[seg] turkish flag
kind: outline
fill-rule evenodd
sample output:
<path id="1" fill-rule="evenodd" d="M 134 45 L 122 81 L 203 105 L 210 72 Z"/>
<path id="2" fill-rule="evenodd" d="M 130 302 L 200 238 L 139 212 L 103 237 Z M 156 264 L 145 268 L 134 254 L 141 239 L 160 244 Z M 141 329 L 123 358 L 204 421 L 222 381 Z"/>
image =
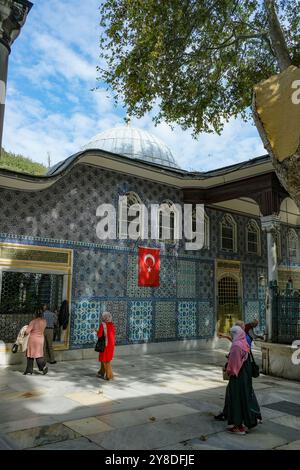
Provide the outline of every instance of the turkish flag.
<path id="1" fill-rule="evenodd" d="M 138 250 L 139 261 L 138 282 L 138 286 L 159 286 L 160 282 L 159 274 L 160 268 L 160 249 L 146 248 L 139 247 Z"/>

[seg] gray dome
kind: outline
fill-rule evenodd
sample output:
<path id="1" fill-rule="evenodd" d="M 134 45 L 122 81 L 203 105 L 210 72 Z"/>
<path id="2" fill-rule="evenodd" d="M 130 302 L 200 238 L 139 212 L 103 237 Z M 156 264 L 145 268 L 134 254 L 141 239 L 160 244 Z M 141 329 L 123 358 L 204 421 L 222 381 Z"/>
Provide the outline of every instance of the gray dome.
<path id="1" fill-rule="evenodd" d="M 146 131 L 128 126 L 124 126 L 111 129 L 98 134 L 86 145 L 83 148 L 83 150 L 92 149 L 99 149 L 128 157 L 134 159 L 138 159 L 164 166 L 175 168 L 179 168 L 174 158 L 170 149 L 159 139 Z"/>

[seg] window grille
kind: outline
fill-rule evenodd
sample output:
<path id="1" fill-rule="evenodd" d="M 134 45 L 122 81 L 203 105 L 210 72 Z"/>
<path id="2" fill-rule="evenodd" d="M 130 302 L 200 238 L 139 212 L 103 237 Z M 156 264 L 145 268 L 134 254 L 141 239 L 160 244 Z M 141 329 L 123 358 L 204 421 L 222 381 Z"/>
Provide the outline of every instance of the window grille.
<path id="1" fill-rule="evenodd" d="M 0 297 L 0 339 L 6 342 L 13 342 L 22 326 L 26 324 L 34 318 L 37 307 L 46 304 L 53 310 L 61 306 L 63 294 L 63 275 L 57 274 L 46 274 L 27 272 L 2 271 L 2 275 Z"/>

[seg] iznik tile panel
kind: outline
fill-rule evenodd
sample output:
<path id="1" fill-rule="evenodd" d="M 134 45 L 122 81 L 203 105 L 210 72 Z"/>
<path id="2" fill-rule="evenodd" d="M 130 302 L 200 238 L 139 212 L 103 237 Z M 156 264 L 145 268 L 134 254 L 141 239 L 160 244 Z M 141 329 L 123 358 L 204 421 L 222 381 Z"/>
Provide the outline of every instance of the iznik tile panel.
<path id="1" fill-rule="evenodd" d="M 197 320 L 196 316 L 197 310 L 197 302 L 190 302 L 178 302 L 178 336 L 181 338 L 189 338 L 197 336 Z"/>
<path id="2" fill-rule="evenodd" d="M 200 297 L 202 299 L 213 299 L 214 295 L 214 263 L 200 262 L 202 263 L 198 263 L 197 270 L 198 270 L 196 287 L 197 297 Z"/>
<path id="3" fill-rule="evenodd" d="M 192 261 L 178 260 L 177 263 L 177 296 L 180 298 L 194 298 L 196 295 L 196 263 Z"/>
<path id="4" fill-rule="evenodd" d="M 247 301 L 245 304 L 245 322 L 247 323 L 252 321 L 255 319 L 259 319 L 260 310 L 259 307 L 259 301 Z"/>
<path id="5" fill-rule="evenodd" d="M 81 300 L 83 301 L 74 302 L 72 310 L 71 337 L 72 345 L 94 344 L 96 337 L 94 330 L 99 328 L 100 318 L 102 312 L 102 308 L 101 301 L 97 300 Z"/>
<path id="6" fill-rule="evenodd" d="M 213 336 L 214 332 L 215 324 L 214 311 L 213 307 L 210 302 L 198 302 L 198 335 L 201 337 L 209 337 Z"/>
<path id="7" fill-rule="evenodd" d="M 129 342 L 150 342 L 152 338 L 153 322 L 153 307 L 151 301 L 130 301 L 129 322 Z"/>
<path id="8" fill-rule="evenodd" d="M 176 297 L 176 259 L 172 258 L 161 257 L 160 276 L 160 286 L 153 288 L 155 298 L 156 297 L 165 298 Z"/>
<path id="9" fill-rule="evenodd" d="M 128 256 L 127 282 L 127 297 L 140 298 L 150 297 L 151 293 L 151 287 L 138 286 L 138 255 L 129 253 Z"/>
<path id="10" fill-rule="evenodd" d="M 258 282 L 257 269 L 254 265 L 254 267 L 248 265 L 244 266 L 243 267 L 243 276 L 244 294 L 244 298 L 246 299 L 250 299 L 257 298 L 258 294 Z"/>
<path id="11" fill-rule="evenodd" d="M 91 250 L 85 250 L 77 252 L 76 269 L 76 275 L 78 287 L 77 294 L 80 297 L 96 296 L 97 297 L 124 297 L 126 290 L 126 269 L 127 255 L 116 252 L 112 252 Z"/>
<path id="12" fill-rule="evenodd" d="M 127 301 L 106 301 L 108 302 L 103 302 L 102 311 L 107 311 L 111 313 L 113 321 L 115 325 L 116 337 L 116 343 L 122 343 L 126 342 L 127 337 L 126 333 L 127 333 Z"/>
<path id="13" fill-rule="evenodd" d="M 166 302 L 156 302 L 155 309 L 155 339 L 161 339 L 176 338 L 176 302 L 170 302 L 164 301 Z"/>

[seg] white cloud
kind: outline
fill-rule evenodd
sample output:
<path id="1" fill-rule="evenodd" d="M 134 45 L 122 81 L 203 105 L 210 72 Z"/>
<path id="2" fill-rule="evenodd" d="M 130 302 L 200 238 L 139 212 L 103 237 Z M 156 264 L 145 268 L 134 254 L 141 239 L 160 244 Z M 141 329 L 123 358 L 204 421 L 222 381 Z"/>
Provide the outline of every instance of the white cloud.
<path id="1" fill-rule="evenodd" d="M 47 163 L 47 152 L 50 152 L 53 164 L 76 152 L 96 134 L 104 130 L 125 123 L 122 119 L 124 111 L 119 108 L 115 108 L 110 94 L 102 87 L 98 91 L 90 92 L 97 84 L 96 80 L 99 49 L 99 0 L 90 0 L 86 3 L 79 0 L 54 0 L 50 2 L 43 1 L 34 5 L 21 34 L 14 45 L 10 59 L 10 66 L 13 72 L 9 78 L 8 96 L 7 100 L 3 144 L 9 150 L 27 155 L 39 162 Z M 179 165 L 184 169 L 207 170 L 246 160 L 265 153 L 255 128 L 238 120 L 232 120 L 225 125 L 222 135 L 201 134 L 196 141 L 188 131 L 183 131 L 176 125 L 174 131 L 164 122 L 155 128 L 150 114 L 138 121 L 134 118 L 132 124 L 151 132 L 165 142 L 171 149 Z"/>
<path id="2" fill-rule="evenodd" d="M 96 62 L 99 54 L 99 25 L 100 17 L 99 10 L 100 0 L 90 0 L 86 1 L 78 0 L 53 0 L 50 2 L 44 2 L 42 19 L 33 8 L 31 15 L 36 12 L 37 17 L 32 19 L 40 24 L 40 31 L 48 31 L 52 36 L 60 39 L 63 43 L 75 48 L 83 55 L 91 58 Z"/>
<path id="3" fill-rule="evenodd" d="M 183 131 L 179 126 L 175 126 L 173 131 L 165 122 L 155 126 L 149 114 L 140 120 L 133 120 L 134 125 L 144 128 L 155 135 L 166 143 L 170 148 L 176 160 L 183 169 L 203 171 L 229 165 L 253 158 L 266 153 L 264 149 L 259 136 L 254 126 L 239 119 L 231 119 L 224 127 L 222 135 L 212 134 L 200 134 L 196 140 L 191 136 L 191 132 Z"/>
<path id="4" fill-rule="evenodd" d="M 101 91 L 97 94 L 92 94 L 89 112 L 85 113 L 83 108 L 67 117 L 62 113 L 58 112 L 47 113 L 42 103 L 16 93 L 6 114 L 5 141 L 5 147 L 10 150 L 30 156 L 37 161 L 45 163 L 47 159 L 47 152 L 50 152 L 53 164 L 76 152 L 96 134 L 107 129 L 125 124 L 122 118 L 115 112 L 111 102 L 106 97 L 105 91 Z M 259 137 L 255 129 L 239 120 L 232 120 L 225 126 L 222 136 L 201 134 L 197 140 L 193 139 L 190 133 L 183 131 L 176 125 L 173 131 L 165 122 L 155 127 L 149 115 L 139 120 L 133 119 L 132 125 L 142 128 L 152 133 L 165 142 L 171 149 L 179 165 L 184 169 L 203 171 L 228 165 L 256 157 L 265 153 Z M 71 95 L 71 99 L 78 100 Z"/>

